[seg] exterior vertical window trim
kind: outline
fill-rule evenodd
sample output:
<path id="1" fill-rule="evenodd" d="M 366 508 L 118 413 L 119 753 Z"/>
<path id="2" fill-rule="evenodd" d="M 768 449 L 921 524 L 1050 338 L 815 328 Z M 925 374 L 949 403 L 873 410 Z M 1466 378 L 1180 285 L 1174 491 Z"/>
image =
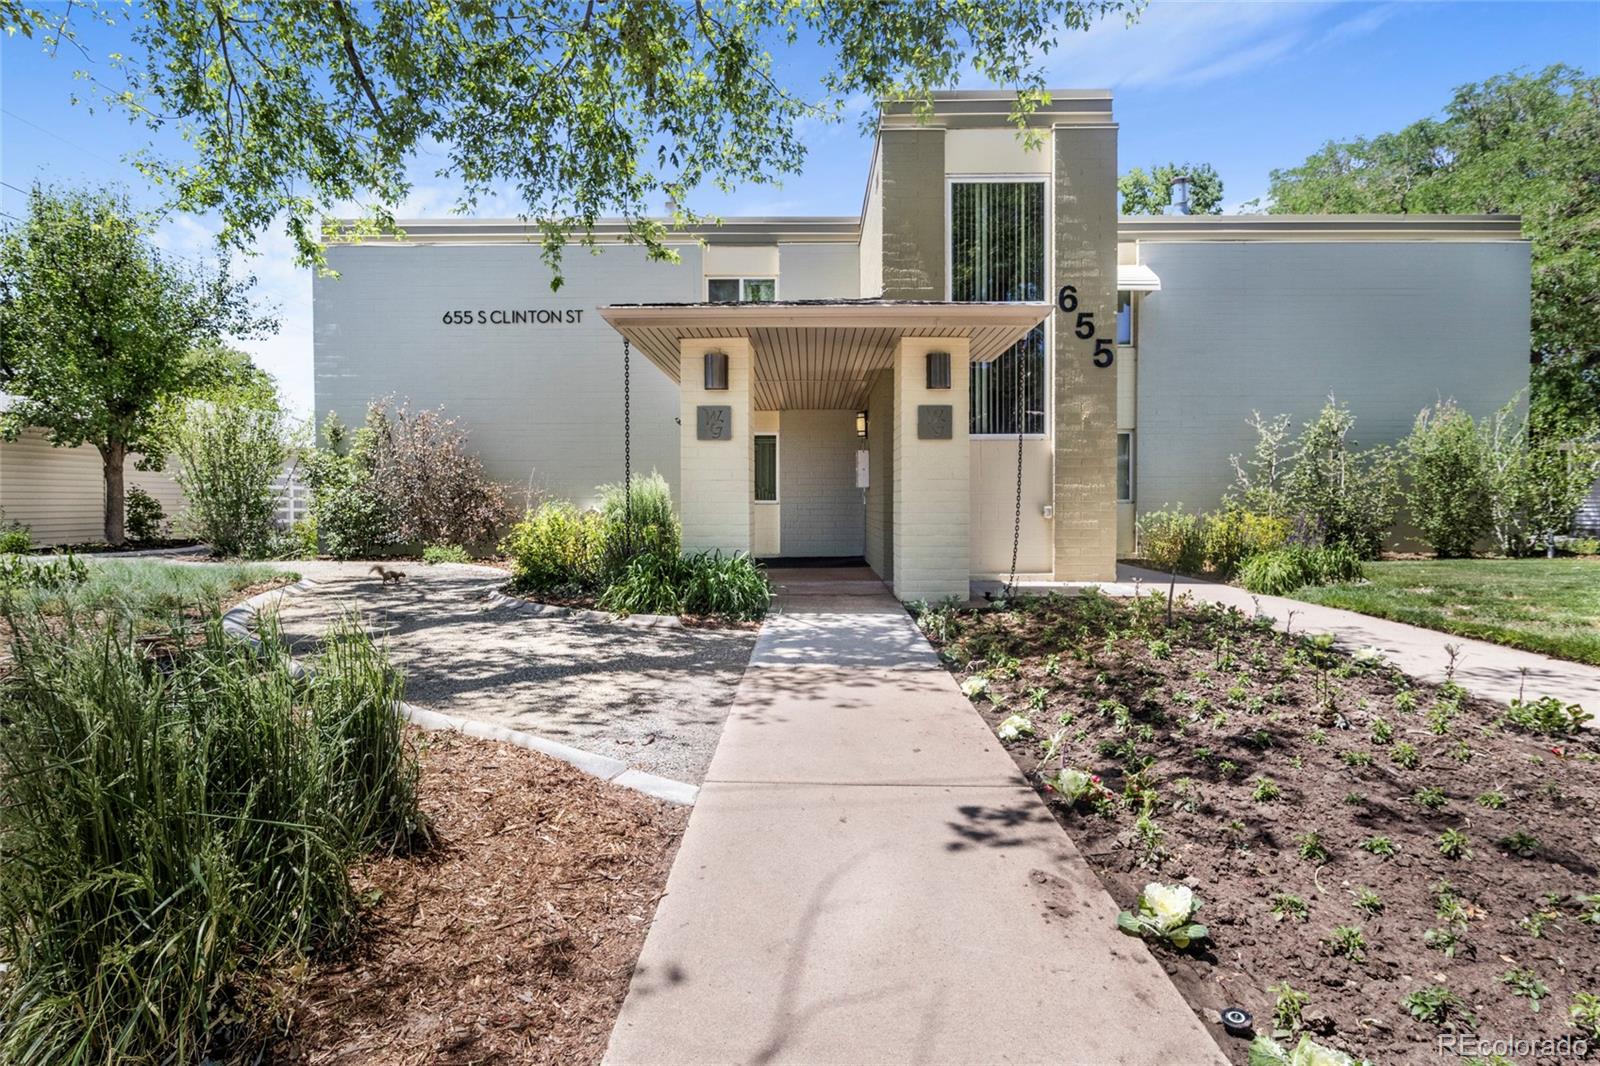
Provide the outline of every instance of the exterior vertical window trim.
<path id="1" fill-rule="evenodd" d="M 944 225 L 944 301 L 953 301 L 953 210 L 954 186 L 958 184 L 983 183 L 1010 184 L 1029 182 L 1044 185 L 1042 230 L 1043 234 L 1043 287 L 1047 295 L 1052 290 L 1055 267 L 1053 168 L 1051 173 L 946 173 L 943 201 Z M 1055 315 L 1051 313 L 1044 322 L 1043 396 L 1043 432 L 1022 434 L 1024 440 L 1048 440 L 1053 438 L 1054 415 Z M 968 438 L 975 441 L 992 440 L 1015 440 L 1018 435 L 1014 433 L 971 433 Z"/>
<path id="2" fill-rule="evenodd" d="M 769 437 L 772 441 L 773 468 L 772 475 L 772 495 L 770 499 L 761 498 L 757 489 L 758 483 L 756 471 L 752 471 L 752 482 L 751 489 L 753 502 L 759 505 L 776 505 L 781 502 L 780 485 L 781 447 L 778 432 L 759 432 L 753 434 L 752 463 L 757 461 L 754 443 Z"/>

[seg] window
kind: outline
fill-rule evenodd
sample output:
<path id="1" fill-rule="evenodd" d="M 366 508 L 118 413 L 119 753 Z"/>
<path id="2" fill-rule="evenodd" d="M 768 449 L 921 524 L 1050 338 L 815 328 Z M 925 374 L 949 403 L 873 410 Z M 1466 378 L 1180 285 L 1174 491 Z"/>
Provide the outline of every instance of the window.
<path id="1" fill-rule="evenodd" d="M 1118 294 L 1116 329 L 1116 343 L 1120 345 L 1130 345 L 1134 343 L 1133 322 L 1133 293 L 1122 289 Z"/>
<path id="2" fill-rule="evenodd" d="M 754 496 L 755 502 L 777 502 L 777 436 L 772 434 L 757 434 L 754 438 L 755 489 Z"/>
<path id="3" fill-rule="evenodd" d="M 1121 503 L 1132 502 L 1134 498 L 1133 433 L 1130 431 L 1117 433 L 1117 501 Z"/>
<path id="4" fill-rule="evenodd" d="M 1040 181 L 992 182 L 953 182 L 950 187 L 951 299 L 955 301 L 1033 301 L 1045 297 L 1045 184 Z M 970 433 L 979 434 L 1045 433 L 1046 364 L 1046 334 L 1042 325 L 991 364 L 971 366 L 969 381 L 971 396 Z M 1022 419 L 1018 423 L 1019 398 Z"/>
<path id="5" fill-rule="evenodd" d="M 751 303 L 772 302 L 775 298 L 775 278 L 712 278 L 707 280 L 707 298 L 709 302 L 728 303 L 751 302 Z"/>

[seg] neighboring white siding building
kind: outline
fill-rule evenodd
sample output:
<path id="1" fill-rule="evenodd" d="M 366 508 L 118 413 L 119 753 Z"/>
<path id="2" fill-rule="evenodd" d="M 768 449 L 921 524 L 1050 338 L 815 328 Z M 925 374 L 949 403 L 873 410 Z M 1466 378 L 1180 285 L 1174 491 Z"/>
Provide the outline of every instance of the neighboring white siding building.
<path id="1" fill-rule="evenodd" d="M 0 513 L 7 525 L 14 520 L 28 526 L 36 546 L 98 542 L 103 539 L 104 482 L 101 457 L 94 447 L 64 448 L 52 447 L 42 432 L 29 429 L 13 442 L 0 441 Z M 161 502 L 170 519 L 182 508 L 181 492 L 169 474 L 138 471 L 130 459 L 125 472 L 125 487 L 140 486 Z"/>

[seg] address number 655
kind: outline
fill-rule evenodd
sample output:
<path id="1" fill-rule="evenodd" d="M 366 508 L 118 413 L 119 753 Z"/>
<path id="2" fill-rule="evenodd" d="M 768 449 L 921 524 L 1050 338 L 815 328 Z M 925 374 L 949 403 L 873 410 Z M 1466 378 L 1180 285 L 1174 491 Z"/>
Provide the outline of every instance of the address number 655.
<path id="1" fill-rule="evenodd" d="M 1078 339 L 1093 341 L 1093 363 L 1096 367 L 1105 368 L 1113 364 L 1116 350 L 1108 339 L 1096 337 L 1093 311 L 1080 310 L 1076 287 L 1072 285 L 1063 285 L 1058 292 L 1057 307 L 1064 314 L 1076 314 L 1073 332 Z"/>

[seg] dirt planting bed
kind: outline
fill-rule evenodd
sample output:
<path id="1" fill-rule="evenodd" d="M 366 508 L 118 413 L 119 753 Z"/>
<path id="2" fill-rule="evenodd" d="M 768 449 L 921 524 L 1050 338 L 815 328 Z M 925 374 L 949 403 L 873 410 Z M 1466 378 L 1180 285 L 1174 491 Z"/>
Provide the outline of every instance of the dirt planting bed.
<path id="1" fill-rule="evenodd" d="M 373 905 L 358 947 L 351 956 L 313 971 L 299 991 L 289 1036 L 274 1050 L 273 1061 L 345 1065 L 593 1063 L 600 1060 L 689 812 L 607 784 L 535 752 L 449 733 L 414 733 L 422 753 L 421 804 L 435 835 L 435 845 L 417 856 L 376 859 L 354 872 L 357 887 Z"/>
<path id="2" fill-rule="evenodd" d="M 1438 1039 L 1455 1034 L 1530 1042 L 1501 1062 L 1571 1062 L 1574 1039 L 1600 1044 L 1583 1026 L 1600 1026 L 1600 959 L 1600 746 L 1593 728 L 1571 731 L 1569 712 L 1553 704 L 1517 725 L 1505 707 L 1409 680 L 1371 655 L 1339 653 L 1320 635 L 1283 635 L 1236 612 L 1182 603 L 1170 628 L 1159 596 L 1133 603 L 1090 597 L 1025 601 L 982 611 L 933 610 L 919 618 L 953 672 L 1121 905 L 1131 909 L 1146 883 L 1185 884 L 1205 902 L 1195 918 L 1210 934 L 1182 952 L 1163 942 L 1151 948 L 1234 1062 L 1246 1062 L 1249 1041 L 1224 1035 L 1216 1011 L 1232 1004 L 1253 1013 L 1256 1030 L 1291 1046 L 1302 1035 L 1381 1064 L 1434 1060 Z M 1098 774 L 1107 791 L 1069 803 L 1041 779 L 1065 768 Z"/>

